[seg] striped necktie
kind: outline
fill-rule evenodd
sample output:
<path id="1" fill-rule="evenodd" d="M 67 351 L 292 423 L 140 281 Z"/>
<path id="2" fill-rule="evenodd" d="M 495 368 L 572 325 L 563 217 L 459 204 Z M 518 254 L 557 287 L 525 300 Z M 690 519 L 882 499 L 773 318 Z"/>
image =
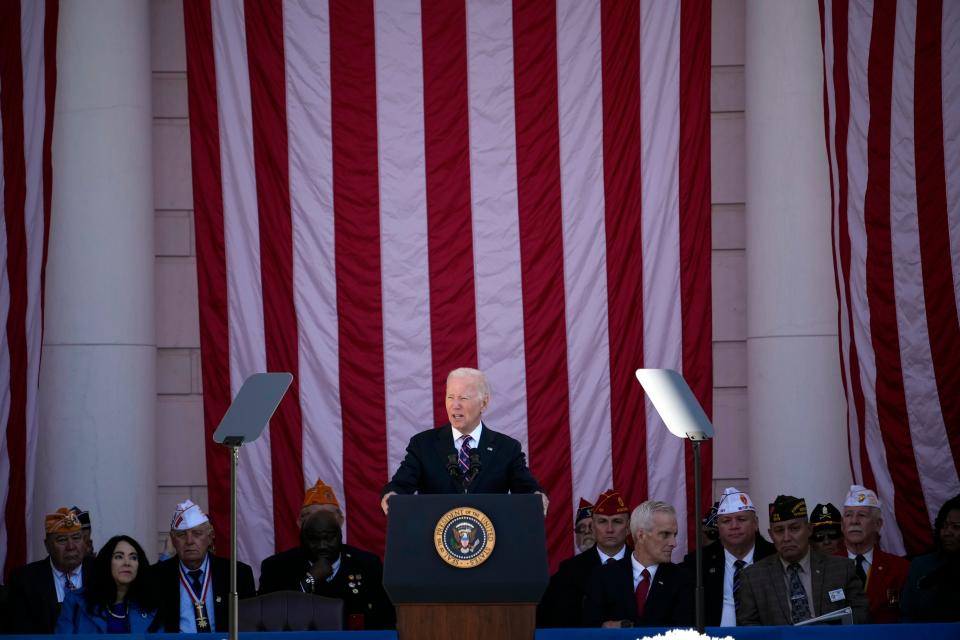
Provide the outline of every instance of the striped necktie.
<path id="1" fill-rule="evenodd" d="M 739 559 L 734 562 L 735 570 L 733 576 L 732 589 L 735 606 L 736 611 L 739 607 L 739 592 L 741 581 L 741 574 L 747 563 L 743 560 Z"/>
<path id="2" fill-rule="evenodd" d="M 472 437 L 468 435 L 460 437 L 461 445 L 458 454 L 458 461 L 461 471 L 465 474 L 469 471 L 470 465 L 470 454 L 472 450 L 470 444 Z"/>

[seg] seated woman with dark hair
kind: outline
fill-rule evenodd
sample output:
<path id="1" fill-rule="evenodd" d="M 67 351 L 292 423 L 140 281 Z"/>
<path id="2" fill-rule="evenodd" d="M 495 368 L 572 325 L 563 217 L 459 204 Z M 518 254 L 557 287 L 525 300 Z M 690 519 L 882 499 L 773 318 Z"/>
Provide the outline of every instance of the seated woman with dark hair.
<path id="1" fill-rule="evenodd" d="M 156 610 L 149 587 L 147 571 L 149 564 L 141 545 L 129 536 L 121 535 L 110 539 L 97 554 L 92 575 L 82 589 L 66 594 L 54 633 L 61 634 L 139 633 L 154 632 Z"/>
<path id="2" fill-rule="evenodd" d="M 904 588 L 901 603 L 901 622 L 960 622 L 960 609 L 957 605 L 960 600 L 960 494 L 947 501 L 940 509 L 934 524 L 934 536 L 935 552 L 912 559 Z"/>

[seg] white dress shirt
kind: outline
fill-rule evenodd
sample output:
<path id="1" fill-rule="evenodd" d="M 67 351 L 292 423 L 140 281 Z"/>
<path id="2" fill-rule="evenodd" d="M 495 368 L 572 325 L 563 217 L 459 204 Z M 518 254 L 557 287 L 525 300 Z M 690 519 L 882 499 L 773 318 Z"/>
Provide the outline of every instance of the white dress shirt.
<path id="1" fill-rule="evenodd" d="M 180 632 L 187 633 L 197 633 L 196 622 L 196 611 L 189 593 L 183 583 L 178 576 L 180 599 Z M 206 613 L 209 625 L 211 631 L 215 630 L 214 592 L 212 575 L 210 575 L 208 588 L 205 600 Z M 204 574 L 200 577 L 201 583 L 207 579 L 207 575 L 211 570 L 208 554 L 199 568 Z M 189 569 L 180 562 L 181 567 L 186 575 Z"/>
<path id="2" fill-rule="evenodd" d="M 650 584 L 651 588 L 659 564 L 654 564 L 646 567 L 639 562 L 634 555 L 631 554 L 631 559 L 633 574 L 633 580 L 634 592 L 643 578 L 642 576 L 642 572 L 645 568 L 650 575 Z M 649 588 L 648 590 L 648 597 L 649 595 Z"/>
<path id="3" fill-rule="evenodd" d="M 864 556 L 863 568 L 865 576 L 869 577 L 871 566 L 872 568 L 874 553 L 874 548 L 872 548 L 868 551 L 858 555 Z M 848 558 L 856 562 L 857 553 L 848 550 Z"/>
<path id="4" fill-rule="evenodd" d="M 722 614 L 721 619 L 720 626 L 736 626 L 736 609 L 733 591 L 733 577 L 736 570 L 734 564 L 738 559 L 724 548 L 724 556 L 725 560 L 724 569 L 723 594 Z M 742 559 L 746 564 L 742 570 L 753 564 L 755 547 L 754 546 Z"/>
<path id="5" fill-rule="evenodd" d="M 482 420 L 473 431 L 469 435 L 472 439 L 471 444 L 471 448 L 476 448 L 478 447 L 483 428 Z M 451 427 L 453 437 L 454 447 L 458 452 L 461 446 L 460 439 L 462 436 L 467 435 L 461 432 L 454 427 Z"/>
<path id="6" fill-rule="evenodd" d="M 599 555 L 602 564 L 606 564 L 608 560 L 612 559 L 615 560 L 621 560 L 625 556 L 626 552 L 626 545 L 624 544 L 619 551 L 611 556 L 606 554 L 598 547 L 596 547 L 596 550 Z"/>
<path id="7" fill-rule="evenodd" d="M 83 585 L 82 572 L 82 563 L 71 571 L 67 573 L 59 571 L 53 564 L 52 559 L 50 563 L 53 574 L 58 602 L 62 603 L 68 590 L 66 586 L 66 577 L 69 573 L 70 580 L 75 590 L 81 589 Z"/>

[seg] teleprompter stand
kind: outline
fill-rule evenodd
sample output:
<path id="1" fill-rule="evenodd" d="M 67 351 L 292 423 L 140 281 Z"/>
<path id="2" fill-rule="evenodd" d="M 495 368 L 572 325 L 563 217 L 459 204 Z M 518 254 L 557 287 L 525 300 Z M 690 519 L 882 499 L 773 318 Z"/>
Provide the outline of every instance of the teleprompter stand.
<path id="1" fill-rule="evenodd" d="M 213 435 L 214 442 L 229 447 L 231 451 L 231 473 L 230 550 L 229 640 L 238 640 L 237 545 L 237 471 L 240 447 L 258 439 L 275 411 L 294 378 L 291 373 L 279 373 L 258 373 L 247 378 Z"/>

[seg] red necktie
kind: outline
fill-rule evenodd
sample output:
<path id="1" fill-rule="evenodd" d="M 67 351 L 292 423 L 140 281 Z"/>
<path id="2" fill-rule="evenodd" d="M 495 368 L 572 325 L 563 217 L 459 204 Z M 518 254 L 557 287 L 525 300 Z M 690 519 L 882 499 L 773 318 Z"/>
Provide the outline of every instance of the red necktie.
<path id="1" fill-rule="evenodd" d="M 643 617 L 650 584 L 650 575 L 647 569 L 643 569 L 641 573 L 641 580 L 638 584 L 635 592 L 637 608 L 637 618 L 639 619 Z"/>

